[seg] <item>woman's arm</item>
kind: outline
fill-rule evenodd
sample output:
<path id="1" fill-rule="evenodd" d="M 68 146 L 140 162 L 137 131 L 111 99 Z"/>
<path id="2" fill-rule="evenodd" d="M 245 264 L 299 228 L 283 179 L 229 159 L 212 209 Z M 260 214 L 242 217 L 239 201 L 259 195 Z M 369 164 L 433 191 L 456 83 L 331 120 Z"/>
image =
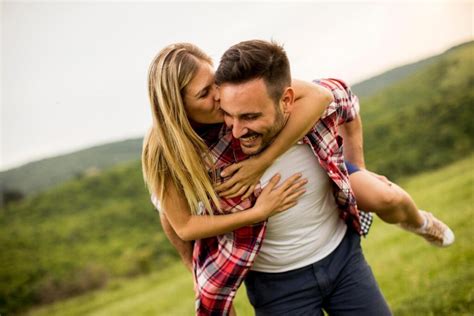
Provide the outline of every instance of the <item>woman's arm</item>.
<path id="1" fill-rule="evenodd" d="M 348 161 L 360 168 L 365 170 L 365 163 L 363 149 L 363 139 L 362 124 L 361 119 L 359 114 L 351 121 L 343 124 L 339 126 L 341 135 L 343 137 L 344 145 L 344 158 Z"/>
<path id="2" fill-rule="evenodd" d="M 292 85 L 295 92 L 295 104 L 291 110 L 291 114 L 286 125 L 278 135 L 273 143 L 263 152 L 246 160 L 232 165 L 223 171 L 222 176 L 233 175 L 229 180 L 216 187 L 216 191 L 223 197 L 233 197 L 241 195 L 248 197 L 254 190 L 256 185 L 266 169 L 282 154 L 287 151 L 290 147 L 304 136 L 315 124 L 319 119 L 328 105 L 333 101 L 332 93 L 319 85 L 299 80 L 293 80 Z"/>
<path id="3" fill-rule="evenodd" d="M 163 231 L 172 245 L 174 246 L 181 258 L 183 263 L 192 274 L 193 269 L 192 265 L 193 247 L 192 241 L 185 241 L 180 238 L 176 233 L 174 229 L 167 218 L 164 212 L 160 212 L 160 220 L 162 227 Z"/>
<path id="4" fill-rule="evenodd" d="M 238 228 L 260 222 L 264 220 L 270 216 L 288 209 L 296 205 L 296 201 L 305 191 L 302 187 L 308 181 L 305 179 L 301 179 L 301 174 L 295 174 L 280 185 L 276 186 L 280 179 L 280 175 L 275 175 L 261 193 L 253 207 L 249 209 L 230 214 L 222 215 L 192 215 L 183 194 L 178 191 L 175 186 L 170 183 L 167 187 L 166 194 L 162 202 L 162 211 L 166 213 L 166 217 L 178 236 L 184 241 L 205 238 L 222 234 L 232 231 Z"/>

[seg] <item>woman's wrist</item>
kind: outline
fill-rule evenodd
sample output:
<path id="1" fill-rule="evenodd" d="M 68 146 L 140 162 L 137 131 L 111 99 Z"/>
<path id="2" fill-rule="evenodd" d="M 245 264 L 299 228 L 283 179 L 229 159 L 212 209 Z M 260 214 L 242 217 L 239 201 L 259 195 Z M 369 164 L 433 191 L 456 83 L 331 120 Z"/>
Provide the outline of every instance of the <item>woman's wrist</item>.
<path id="1" fill-rule="evenodd" d="M 259 169 L 263 175 L 263 172 L 271 166 L 278 157 L 278 153 L 274 153 L 272 146 L 270 146 L 264 151 L 252 159 L 256 159 L 257 163 L 258 163 Z"/>
<path id="2" fill-rule="evenodd" d="M 252 215 L 252 224 L 255 224 L 263 221 L 267 219 L 269 216 L 261 206 L 257 205 L 256 205 L 251 209 Z"/>

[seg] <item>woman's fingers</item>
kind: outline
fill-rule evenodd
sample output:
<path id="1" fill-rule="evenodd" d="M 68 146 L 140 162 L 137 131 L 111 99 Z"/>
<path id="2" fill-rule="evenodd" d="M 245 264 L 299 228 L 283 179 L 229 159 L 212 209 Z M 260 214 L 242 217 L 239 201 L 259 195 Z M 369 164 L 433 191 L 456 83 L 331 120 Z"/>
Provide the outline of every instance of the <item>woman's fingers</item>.
<path id="1" fill-rule="evenodd" d="M 248 198 L 252 195 L 255 190 L 256 185 L 253 185 L 249 186 L 249 187 L 247 191 L 243 196 L 242 199 L 244 199 Z"/>
<path id="2" fill-rule="evenodd" d="M 235 185 L 228 189 L 224 191 L 219 193 L 220 196 L 226 198 L 228 198 L 236 194 L 242 187 L 237 184 L 235 184 Z"/>
<path id="3" fill-rule="evenodd" d="M 391 181 L 386 177 L 382 175 L 380 175 L 371 171 L 365 171 L 367 172 L 371 175 L 390 186 L 392 185 Z"/>
<path id="4" fill-rule="evenodd" d="M 286 197 L 286 201 L 291 202 L 296 202 L 297 199 L 303 195 L 306 191 L 306 189 L 302 188 L 290 194 Z"/>
<path id="5" fill-rule="evenodd" d="M 285 191 L 293 185 L 297 180 L 301 178 L 302 174 L 300 173 L 296 173 L 284 181 L 277 189 L 281 190 L 283 192 Z"/>
<path id="6" fill-rule="evenodd" d="M 288 202 L 283 205 L 282 206 L 280 210 L 279 209 L 277 213 L 285 211 L 297 205 L 297 202 L 295 201 L 293 202 Z"/>
<path id="7" fill-rule="evenodd" d="M 284 193 L 289 194 L 297 190 L 303 186 L 307 183 L 307 179 L 301 179 L 302 175 L 301 173 L 297 173 L 286 179 L 281 185 L 277 186 L 282 176 L 278 173 L 273 176 L 263 190 L 268 193 L 274 190 L 277 191 L 278 189 L 278 194 Z M 236 181 L 231 179 L 226 182 L 216 187 L 216 191 L 218 191 L 221 197 L 229 198 L 233 198 L 241 195 L 243 199 L 247 198 L 254 192 L 256 185 L 241 185 Z"/>
<path id="8" fill-rule="evenodd" d="M 238 170 L 240 169 L 241 165 L 240 163 L 236 163 L 227 167 L 222 171 L 221 172 L 220 176 L 223 177 L 225 177 L 233 174 Z"/>
<path id="9" fill-rule="evenodd" d="M 218 193 L 222 193 L 229 194 L 229 192 L 238 181 L 238 180 L 233 177 L 226 181 L 222 183 L 215 187 L 215 189 Z"/>
<path id="10" fill-rule="evenodd" d="M 286 197 L 282 205 L 278 210 L 277 212 L 281 212 L 287 210 L 292 207 L 296 206 L 298 199 L 307 191 L 304 189 L 299 189 L 299 190 L 293 193 Z"/>
<path id="11" fill-rule="evenodd" d="M 296 205 L 298 198 L 302 196 L 306 191 L 303 187 L 307 183 L 307 179 L 301 179 L 302 174 L 296 174 L 285 180 L 282 184 L 278 185 L 281 178 L 280 174 L 277 174 L 272 177 L 268 183 L 263 189 L 259 196 L 255 205 L 260 209 L 265 217 L 272 216 Z"/>
<path id="12" fill-rule="evenodd" d="M 301 188 L 305 185 L 306 185 L 308 181 L 305 177 L 304 179 L 300 179 L 297 181 L 291 184 L 284 192 L 285 193 L 288 195 L 296 191 Z"/>
<path id="13" fill-rule="evenodd" d="M 278 173 L 272 177 L 268 183 L 264 188 L 262 192 L 267 192 L 272 191 L 275 186 L 277 185 L 281 178 L 281 175 Z"/>
<path id="14" fill-rule="evenodd" d="M 225 197 L 232 198 L 233 198 L 237 196 L 241 196 L 247 191 L 248 187 L 249 186 L 243 186 L 235 192 L 230 193 L 228 196 Z"/>

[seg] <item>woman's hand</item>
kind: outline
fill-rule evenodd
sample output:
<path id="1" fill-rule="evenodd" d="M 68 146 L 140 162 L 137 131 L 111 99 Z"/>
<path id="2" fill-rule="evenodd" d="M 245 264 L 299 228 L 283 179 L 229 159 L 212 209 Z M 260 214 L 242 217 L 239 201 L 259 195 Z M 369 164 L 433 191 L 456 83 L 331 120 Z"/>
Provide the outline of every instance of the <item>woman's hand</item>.
<path id="1" fill-rule="evenodd" d="M 282 212 L 296 205 L 298 198 L 302 196 L 306 190 L 302 187 L 307 183 L 307 179 L 301 179 L 302 174 L 298 173 L 285 180 L 281 185 L 277 185 L 281 178 L 280 173 L 273 176 L 267 185 L 260 194 L 254 206 L 254 210 L 260 213 L 263 220 L 278 213 Z"/>
<path id="2" fill-rule="evenodd" d="M 258 158 L 261 156 L 256 156 L 240 162 L 233 164 L 222 171 L 220 175 L 224 177 L 232 175 L 232 177 L 215 188 L 220 197 L 229 198 L 240 196 L 244 199 L 250 196 L 254 191 L 260 179 L 267 168 L 271 165 L 271 161 Z"/>
<path id="3" fill-rule="evenodd" d="M 386 177 L 382 175 L 380 175 L 376 173 L 371 171 L 365 170 L 367 172 L 382 182 L 388 185 L 388 186 L 392 186 L 392 182 Z"/>

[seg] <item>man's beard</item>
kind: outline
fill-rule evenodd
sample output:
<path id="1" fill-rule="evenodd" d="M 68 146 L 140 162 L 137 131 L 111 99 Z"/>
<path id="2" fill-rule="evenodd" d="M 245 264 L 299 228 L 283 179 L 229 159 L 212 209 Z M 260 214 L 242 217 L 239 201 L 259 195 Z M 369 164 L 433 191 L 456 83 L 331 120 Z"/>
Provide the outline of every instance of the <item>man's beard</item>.
<path id="1" fill-rule="evenodd" d="M 276 112 L 274 125 L 264 134 L 266 135 L 260 134 L 261 138 L 262 136 L 262 141 L 260 147 L 255 153 L 252 153 L 252 155 L 256 155 L 260 153 L 264 150 L 272 143 L 279 133 L 283 128 L 285 126 L 286 122 L 285 118 L 282 112 L 278 109 Z M 254 134 L 254 132 L 250 133 L 247 134 Z"/>

